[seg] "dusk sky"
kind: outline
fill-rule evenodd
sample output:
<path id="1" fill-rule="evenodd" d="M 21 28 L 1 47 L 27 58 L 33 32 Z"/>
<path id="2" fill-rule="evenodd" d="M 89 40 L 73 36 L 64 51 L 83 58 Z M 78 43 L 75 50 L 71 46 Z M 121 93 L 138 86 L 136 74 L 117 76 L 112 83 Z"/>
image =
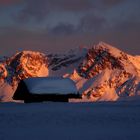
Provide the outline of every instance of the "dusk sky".
<path id="1" fill-rule="evenodd" d="M 132 54 L 136 54 L 140 55 L 140 0 L 0 0 L 0 56 L 7 55 L 11 55 L 18 51 L 25 50 L 35 50 L 48 53 L 49 52 L 64 52 L 69 50 L 72 48 L 76 48 L 80 46 L 91 46 L 98 43 L 99 41 L 103 41 L 110 44 L 115 46 L 127 52 Z"/>

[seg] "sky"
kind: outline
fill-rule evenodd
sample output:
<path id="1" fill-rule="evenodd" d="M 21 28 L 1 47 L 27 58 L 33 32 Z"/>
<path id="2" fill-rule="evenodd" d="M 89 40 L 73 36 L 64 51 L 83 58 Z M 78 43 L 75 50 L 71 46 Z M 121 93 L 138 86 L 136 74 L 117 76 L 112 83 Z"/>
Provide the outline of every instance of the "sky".
<path id="1" fill-rule="evenodd" d="M 54 52 L 63 52 L 83 46 L 91 47 L 101 41 L 108 43 L 128 53 L 135 55 L 140 55 L 140 0 L 0 0 L 0 56 L 6 55 L 7 56 L 11 55 L 19 51 L 26 50 L 30 50 L 43 52 L 47 53 Z"/>

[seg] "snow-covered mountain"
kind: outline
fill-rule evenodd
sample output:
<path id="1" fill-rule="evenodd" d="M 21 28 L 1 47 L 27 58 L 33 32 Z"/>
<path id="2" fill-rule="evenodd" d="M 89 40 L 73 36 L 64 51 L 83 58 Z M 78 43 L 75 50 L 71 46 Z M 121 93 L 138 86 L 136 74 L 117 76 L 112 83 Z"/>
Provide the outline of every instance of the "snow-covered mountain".
<path id="1" fill-rule="evenodd" d="M 70 76 L 76 83 L 79 90 L 83 95 L 83 98 L 88 99 L 92 99 L 90 100 L 96 101 L 101 100 L 99 101 L 106 100 L 116 100 L 120 97 L 139 95 L 140 93 L 140 61 L 139 57 L 135 57 L 127 54 L 105 43 L 101 42 L 99 44 L 90 49 L 89 50 L 84 60 L 79 66 L 75 72 Z"/>
<path id="2" fill-rule="evenodd" d="M 12 99 L 13 94 L 16 89 L 18 82 L 23 79 L 30 77 L 41 77 L 48 76 L 49 71 L 48 70 L 48 62 L 47 58 L 44 54 L 37 52 L 28 51 L 25 51 L 18 53 L 13 56 L 10 58 L 4 59 L 0 64 L 0 100 L 3 101 L 11 101 Z"/>
<path id="3" fill-rule="evenodd" d="M 43 54 L 39 52 L 25 51 L 18 53 L 12 57 L 8 58 L 1 59 L 0 64 L 0 97 L 1 101 L 10 101 L 17 86 L 18 82 L 22 79 L 30 77 L 60 76 L 67 77 L 72 79 L 75 83 L 80 93 L 82 94 L 83 100 L 98 101 L 107 101 L 120 99 L 124 98 L 128 96 L 135 96 L 140 95 L 140 56 L 132 56 L 125 53 L 112 46 L 107 44 L 103 42 L 101 42 L 89 49 L 85 48 L 80 48 L 72 50 L 65 54 Z"/>

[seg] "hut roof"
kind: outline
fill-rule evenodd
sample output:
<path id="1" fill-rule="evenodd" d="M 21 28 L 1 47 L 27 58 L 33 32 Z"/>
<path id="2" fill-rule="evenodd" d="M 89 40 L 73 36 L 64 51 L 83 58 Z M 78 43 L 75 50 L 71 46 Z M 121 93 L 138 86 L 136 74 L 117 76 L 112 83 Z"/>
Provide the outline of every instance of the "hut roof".
<path id="1" fill-rule="evenodd" d="M 24 80 L 24 82 L 26 85 L 29 92 L 33 94 L 43 94 L 41 93 L 46 94 L 44 93 L 51 94 L 55 93 L 58 94 L 62 94 L 77 93 L 77 89 L 75 84 L 72 80 L 68 78 L 58 77 L 37 77 L 35 78 L 28 78 Z"/>

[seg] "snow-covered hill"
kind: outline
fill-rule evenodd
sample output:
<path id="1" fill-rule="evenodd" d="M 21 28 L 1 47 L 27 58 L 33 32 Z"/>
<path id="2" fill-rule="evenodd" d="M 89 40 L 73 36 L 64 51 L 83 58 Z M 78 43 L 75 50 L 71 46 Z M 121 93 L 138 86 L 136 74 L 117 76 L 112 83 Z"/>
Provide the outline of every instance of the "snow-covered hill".
<path id="1" fill-rule="evenodd" d="M 125 98 L 128 96 L 135 96 L 140 95 L 140 56 L 133 56 L 126 53 L 110 45 L 103 42 L 101 42 L 94 46 L 89 49 L 85 48 L 80 48 L 72 50 L 65 54 L 43 54 L 39 52 L 27 51 L 20 52 L 13 56 L 8 58 L 1 59 L 0 64 L 0 101 L 10 101 L 17 86 L 18 82 L 22 79 L 30 77 L 36 77 L 57 76 L 70 77 L 75 83 L 77 87 L 83 98 L 82 101 L 113 101 L 117 100 L 121 98 Z"/>

